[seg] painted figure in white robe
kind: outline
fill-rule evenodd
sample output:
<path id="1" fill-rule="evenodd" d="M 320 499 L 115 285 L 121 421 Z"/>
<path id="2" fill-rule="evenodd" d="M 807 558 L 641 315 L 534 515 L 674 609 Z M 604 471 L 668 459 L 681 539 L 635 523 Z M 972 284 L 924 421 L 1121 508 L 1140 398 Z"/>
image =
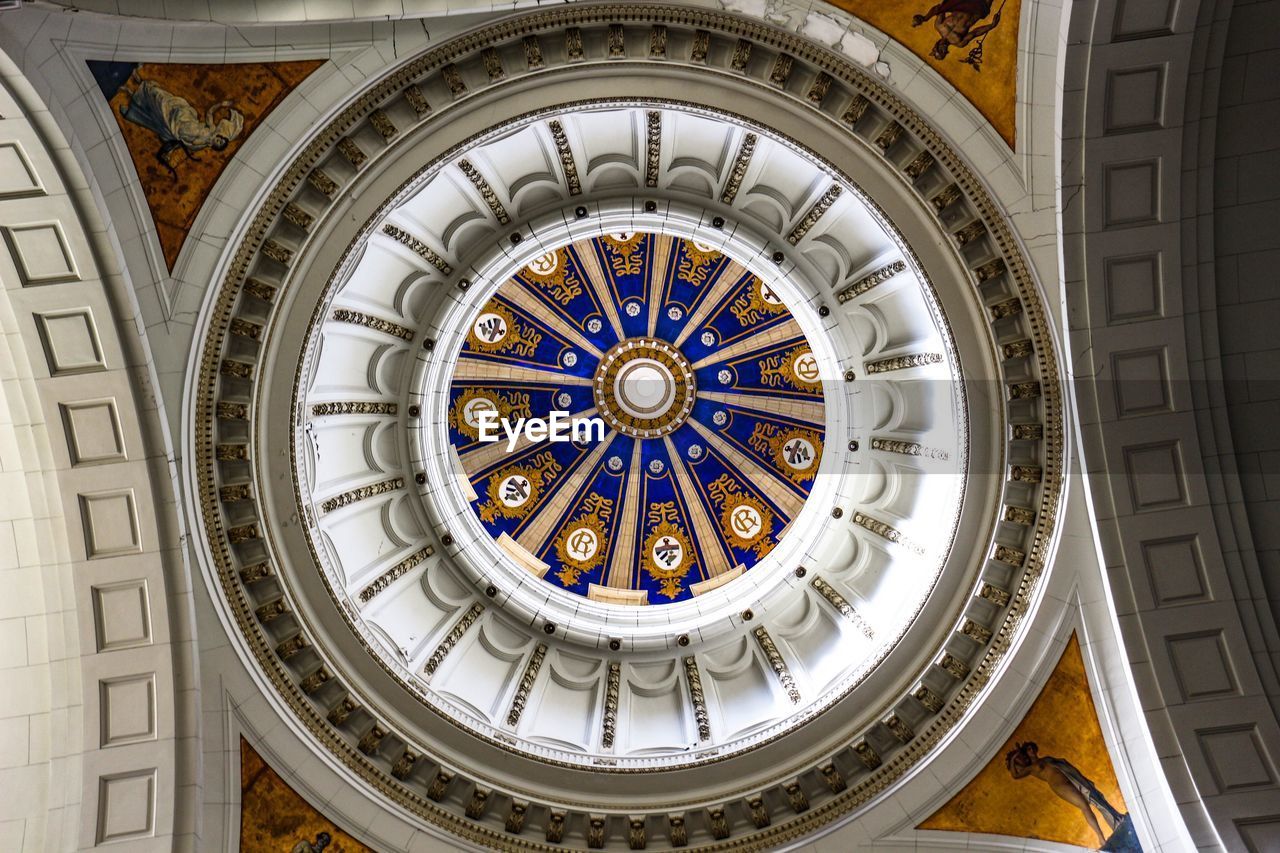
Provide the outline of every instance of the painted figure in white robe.
<path id="1" fill-rule="evenodd" d="M 169 158 L 174 151 L 181 150 L 191 159 L 196 159 L 197 152 L 208 149 L 221 152 L 243 131 L 244 115 L 234 108 L 232 101 L 222 101 L 209 108 L 203 115 L 184 98 L 167 91 L 153 81 L 139 79 L 135 73 L 123 88 L 129 98 L 128 103 L 120 107 L 120 113 L 127 120 L 155 133 L 162 143 L 156 157 L 176 179 L 177 174 Z"/>

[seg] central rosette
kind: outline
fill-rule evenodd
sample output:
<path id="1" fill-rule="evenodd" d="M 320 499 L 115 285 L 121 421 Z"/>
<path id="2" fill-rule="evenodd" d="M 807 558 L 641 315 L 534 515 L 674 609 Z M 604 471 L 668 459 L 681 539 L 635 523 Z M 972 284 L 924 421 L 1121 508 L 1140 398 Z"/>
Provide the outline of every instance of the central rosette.
<path id="1" fill-rule="evenodd" d="M 503 565 L 571 593 L 607 604 L 652 605 L 685 600 L 710 592 L 753 568 L 774 549 L 804 508 L 821 464 L 826 420 L 819 358 L 783 297 L 747 265 L 702 242 L 655 232 L 623 232 L 583 238 L 525 261 L 468 317 L 453 369 L 446 417 L 452 464 L 476 520 L 502 553 Z"/>
<path id="2" fill-rule="evenodd" d="M 626 435 L 644 439 L 661 437 L 672 432 L 684 423 L 692 411 L 696 394 L 696 380 L 691 365 L 677 349 L 664 341 L 650 338 L 624 340 L 611 348 L 597 366 L 593 380 L 594 398 L 599 414 L 610 427 Z"/>

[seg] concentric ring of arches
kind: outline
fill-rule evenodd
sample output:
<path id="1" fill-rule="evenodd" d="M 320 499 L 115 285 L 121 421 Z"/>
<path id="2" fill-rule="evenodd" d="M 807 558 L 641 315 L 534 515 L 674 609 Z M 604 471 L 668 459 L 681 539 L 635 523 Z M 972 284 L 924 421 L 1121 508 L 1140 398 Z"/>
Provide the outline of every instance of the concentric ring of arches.
<path id="1" fill-rule="evenodd" d="M 627 232 L 588 238 L 552 250 L 515 273 L 480 310 L 461 348 L 450 389 L 449 435 L 475 497 L 471 506 L 489 534 L 549 583 L 600 602 L 655 604 L 684 600 L 739 576 L 768 554 L 803 507 L 821 463 L 824 432 L 823 394 L 817 363 L 806 337 L 779 295 L 738 261 L 695 241 L 657 233 Z M 520 441 L 512 448 L 491 428 L 482 441 L 480 412 L 490 409 L 509 425 L 563 411 L 578 419 L 608 415 L 608 431 L 567 442 Z M 654 393 L 654 418 L 627 415 L 625 365 L 630 358 Z"/>

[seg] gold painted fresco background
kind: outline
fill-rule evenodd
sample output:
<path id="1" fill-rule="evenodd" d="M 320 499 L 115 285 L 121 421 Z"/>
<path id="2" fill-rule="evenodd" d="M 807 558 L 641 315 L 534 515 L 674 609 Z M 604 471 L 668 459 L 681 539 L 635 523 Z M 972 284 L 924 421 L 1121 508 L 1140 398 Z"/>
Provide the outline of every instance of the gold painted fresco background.
<path id="1" fill-rule="evenodd" d="M 1076 766 L 1121 813 L 1128 813 L 1101 731 L 1087 681 L 1078 640 L 1074 633 L 1052 675 L 1017 729 L 986 766 L 959 793 L 917 828 L 921 829 L 987 833 L 1073 844 L 1095 850 L 1098 842 L 1079 811 L 1054 795 L 1047 784 L 1035 778 L 1014 779 L 1005 765 L 1005 755 L 1018 742 L 1035 741 L 1040 755 L 1064 758 Z"/>
<path id="2" fill-rule="evenodd" d="M 916 27 L 911 26 L 913 16 L 926 14 L 935 4 L 929 0 L 829 0 L 832 4 L 861 18 L 901 43 L 937 71 L 975 106 L 1000 134 L 1011 149 L 1015 147 L 1015 131 L 1018 35 L 1022 0 L 1005 0 L 999 25 L 986 36 L 981 69 L 977 70 L 962 62 L 973 46 L 951 47 L 946 58 L 940 61 L 929 54 L 939 37 L 934 25 L 936 18 Z M 991 4 L 991 15 L 978 23 L 985 25 L 1001 6 L 999 0 Z"/>
<path id="3" fill-rule="evenodd" d="M 119 89 L 109 99 L 110 108 L 124 138 L 151 211 L 168 269 L 172 270 L 180 250 L 200 208 L 220 174 L 264 118 L 306 77 L 322 64 L 321 59 L 289 62 L 228 64 L 138 64 L 135 74 L 142 80 L 149 80 L 185 99 L 203 115 L 212 106 L 227 99 L 244 117 L 244 130 L 221 151 L 207 149 L 199 152 L 194 160 L 177 151 L 169 157 L 178 175 L 176 180 L 155 156 L 161 142 L 155 133 L 124 118 L 119 111 L 129 103 L 129 96 Z"/>
<path id="4" fill-rule="evenodd" d="M 240 850 L 244 853 L 291 853 L 300 842 L 314 843 L 319 832 L 327 832 L 332 839 L 323 853 L 373 853 L 369 849 L 345 833 L 311 806 L 284 781 L 242 737 L 240 741 L 241 755 L 241 817 Z"/>

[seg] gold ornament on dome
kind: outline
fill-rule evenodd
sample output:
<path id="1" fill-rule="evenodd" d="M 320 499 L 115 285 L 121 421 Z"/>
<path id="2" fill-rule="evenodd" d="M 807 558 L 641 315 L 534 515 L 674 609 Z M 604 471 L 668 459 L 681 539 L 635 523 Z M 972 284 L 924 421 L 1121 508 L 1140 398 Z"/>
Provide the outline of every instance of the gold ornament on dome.
<path id="1" fill-rule="evenodd" d="M 503 353 L 523 357 L 532 356 L 542 339 L 542 334 L 528 324 L 516 320 L 510 310 L 495 301 L 491 301 L 484 308 L 473 323 L 467 335 L 468 342 L 478 350 L 491 353 Z"/>
<path id="2" fill-rule="evenodd" d="M 546 253 L 532 260 L 522 271 L 522 275 L 537 287 L 543 290 L 556 302 L 563 307 L 584 292 L 584 284 L 578 275 L 569 269 L 567 252 L 563 247 Z"/>
<path id="3" fill-rule="evenodd" d="M 488 500 L 477 510 L 484 521 L 493 522 L 499 517 L 524 518 L 537 505 L 542 489 L 552 481 L 562 468 L 549 451 L 537 454 L 528 464 L 507 466 L 490 477 L 487 490 Z"/>
<path id="4" fill-rule="evenodd" d="M 700 286 L 706 282 L 710 266 L 715 261 L 721 258 L 721 253 L 713 247 L 701 243 L 695 240 L 682 241 L 684 249 L 684 254 L 677 267 L 677 277 L 694 286 Z"/>
<path id="5" fill-rule="evenodd" d="M 614 511 L 614 500 L 592 492 L 584 499 L 582 513 L 576 518 L 566 523 L 554 542 L 554 546 L 563 566 L 557 573 L 558 579 L 566 586 L 574 586 L 579 582 L 581 573 L 589 572 L 603 564 L 609 543 L 606 530 Z"/>
<path id="6" fill-rule="evenodd" d="M 645 540 L 641 556 L 641 566 L 650 577 L 659 583 L 659 593 L 670 599 L 676 599 L 684 588 L 682 582 L 696 562 L 688 535 L 672 521 L 664 520 L 656 526 Z M 670 516 L 675 514 L 674 503 L 652 504 L 649 511 L 651 519 L 656 515 Z"/>
<path id="7" fill-rule="evenodd" d="M 730 311 L 743 328 L 757 324 L 765 317 L 778 315 L 786 311 L 786 307 L 779 296 L 764 282 L 755 277 L 746 292 L 739 295 L 729 306 Z"/>
<path id="8" fill-rule="evenodd" d="M 774 514 L 762 501 L 747 494 L 740 484 L 727 474 L 723 474 L 707 486 L 708 496 L 720 509 L 719 525 L 725 541 L 740 548 L 754 550 L 758 558 L 763 558 L 774 546 L 771 535 L 774 522 Z"/>
<path id="9" fill-rule="evenodd" d="M 794 348 L 787 353 L 770 356 L 760 360 L 761 383 L 769 388 L 789 387 L 802 391 L 814 391 L 820 380 L 820 373 L 817 361 L 810 348 L 802 345 Z"/>
<path id="10" fill-rule="evenodd" d="M 642 254 L 639 250 L 644 236 L 641 232 L 618 232 L 604 235 L 602 241 L 607 250 L 611 268 L 616 276 L 628 276 L 640 274 L 643 258 Z"/>
<path id="11" fill-rule="evenodd" d="M 821 459 L 823 441 L 816 431 L 797 428 L 782 429 L 771 423 L 760 423 L 755 426 L 748 440 L 751 447 L 769 457 L 776 469 L 798 484 L 814 476 Z"/>
<path id="12" fill-rule="evenodd" d="M 449 412 L 449 426 L 474 439 L 479 439 L 479 427 L 476 417 L 480 411 L 487 410 L 496 412 L 499 419 L 511 419 L 526 418 L 530 416 L 530 394 L 521 392 L 503 393 L 489 390 L 471 389 L 458 396 Z"/>

